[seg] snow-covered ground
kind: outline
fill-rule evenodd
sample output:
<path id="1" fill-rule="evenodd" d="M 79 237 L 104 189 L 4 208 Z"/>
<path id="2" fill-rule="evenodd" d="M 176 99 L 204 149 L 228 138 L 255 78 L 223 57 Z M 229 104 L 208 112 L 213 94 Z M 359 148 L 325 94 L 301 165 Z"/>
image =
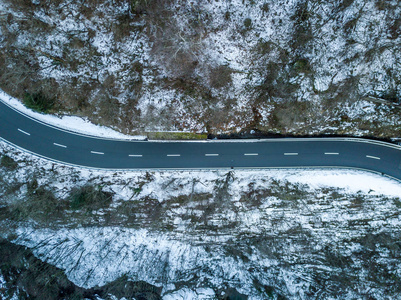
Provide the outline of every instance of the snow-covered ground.
<path id="1" fill-rule="evenodd" d="M 0 275 L 0 289 L 4 288 L 5 286 L 4 287 L 5 281 L 4 277 Z"/>
<path id="2" fill-rule="evenodd" d="M 0 29 L 4 38 L 0 40 L 0 48 L 4 57 L 0 84 L 14 95 L 37 91 L 39 87 L 50 95 L 57 95 L 57 102 L 62 111 L 77 111 L 98 123 L 102 123 L 127 133 L 180 130 L 222 133 L 256 129 L 264 131 L 297 134 L 329 134 L 372 135 L 392 138 L 399 137 L 400 115 L 396 109 L 365 102 L 364 98 L 367 94 L 398 100 L 400 96 L 400 75 L 396 71 L 400 66 L 400 34 L 399 27 L 401 8 L 399 1 L 394 0 L 300 1 L 233 0 L 229 1 L 164 1 L 157 4 L 139 0 L 131 7 L 126 0 L 118 3 L 108 0 L 80 3 L 64 1 L 19 6 L 11 0 L 1 0 L 0 5 L 5 17 L 0 18 Z M 31 76 L 32 65 L 36 66 L 35 76 Z M 22 83 L 13 85 L 9 81 Z"/>
<path id="3" fill-rule="evenodd" d="M 230 1 L 173 1 L 170 6 L 155 6 L 145 14 L 134 14 L 126 1 L 83 1 L 39 2 L 0 0 L 0 42 L 1 86 L 15 94 L 37 91 L 39 87 L 56 97 L 65 111 L 74 111 L 82 103 L 80 114 L 126 132 L 143 132 L 149 130 L 181 130 L 225 132 L 255 129 L 281 133 L 310 134 L 328 133 L 400 137 L 401 119 L 398 110 L 363 100 L 365 94 L 400 96 L 400 41 L 399 22 L 401 7 L 398 0 L 297 1 L 234 0 Z M 396 299 L 400 294 L 401 186 L 399 182 L 371 173 L 354 170 L 317 169 L 296 169 L 134 172 L 97 171 L 60 165 L 24 153 L 0 142 L 0 150 L 19 164 L 15 169 L 0 168 L 0 207 L 23 217 L 24 207 L 29 212 L 20 223 L 4 220 L 0 232 L 15 242 L 32 248 L 37 256 L 63 269 L 74 283 L 87 287 L 101 285 L 125 274 L 133 280 L 143 280 L 163 288 L 163 299 L 212 299 L 223 295 L 225 289 L 233 288 L 253 299 L 264 299 L 281 295 L 289 299 Z M 28 110 L 17 100 L 0 91 L 0 99 L 26 114 L 49 124 L 82 133 L 110 138 L 133 139 L 78 117 L 41 115 Z M 99 209 L 73 211 L 69 205 L 71 191 L 87 184 L 112 195 L 112 203 Z M 24 202 L 36 192 L 36 184 L 42 191 L 51 191 L 61 204 L 62 216 L 52 225 L 43 221 L 44 207 L 52 212 L 51 208 Z M 225 74 L 225 82 L 214 82 Z"/>
<path id="4" fill-rule="evenodd" d="M 269 293 L 284 295 L 290 299 L 311 299 L 307 296 L 314 288 L 334 299 L 358 297 L 364 292 L 384 300 L 381 287 L 376 287 L 372 272 L 365 266 L 366 258 L 363 253 L 371 251 L 366 241 L 375 238 L 380 259 L 373 262 L 387 265 L 386 270 L 396 277 L 401 267 L 395 259 L 387 243 L 397 239 L 401 229 L 401 186 L 399 182 L 371 173 L 354 170 L 280 169 L 263 170 L 203 171 L 122 172 L 87 170 L 58 165 L 16 150 L 1 142 L 1 151 L 16 160 L 20 167 L 12 172 L 2 171 L 3 185 L 29 182 L 34 175 L 39 185 L 52 190 L 59 199 L 64 199 L 73 188 L 91 184 L 113 194 L 113 203 L 108 207 L 87 214 L 87 223 L 74 224 L 75 220 L 82 220 L 69 210 L 64 213 L 69 220 L 61 221 L 66 225 L 49 228 L 36 222 L 20 223 L 14 232 L 4 227 L 1 235 L 16 234 L 14 242 L 32 248 L 36 256 L 65 270 L 69 279 L 79 286 L 90 287 L 107 283 L 125 274 L 135 281 L 142 280 L 163 288 L 163 299 L 212 299 L 230 287 L 255 299 L 265 299 Z M 12 193 L 3 193 L 2 206 L 24 196 L 27 187 L 23 186 Z M 337 296 L 316 281 L 316 277 L 325 278 L 329 284 L 340 284 Z M 108 225 L 102 219 L 113 215 L 120 220 L 118 226 Z M 330 275 L 340 273 L 350 282 L 342 285 Z M 268 294 L 261 292 L 257 284 L 272 288 Z M 337 264 L 327 260 L 334 255 L 338 258 Z M 359 274 L 356 280 L 349 274 Z"/>
<path id="5" fill-rule="evenodd" d="M 43 123 L 78 133 L 106 138 L 121 139 L 134 140 L 132 139 L 142 140 L 146 139 L 146 136 L 135 136 L 125 135 L 110 128 L 104 126 L 100 126 L 92 123 L 86 118 L 79 117 L 73 116 L 68 116 L 64 115 L 60 116 L 38 113 L 26 107 L 17 99 L 5 93 L 4 91 L 0 90 L 0 100 L 17 110 L 35 119 L 42 121 Z"/>

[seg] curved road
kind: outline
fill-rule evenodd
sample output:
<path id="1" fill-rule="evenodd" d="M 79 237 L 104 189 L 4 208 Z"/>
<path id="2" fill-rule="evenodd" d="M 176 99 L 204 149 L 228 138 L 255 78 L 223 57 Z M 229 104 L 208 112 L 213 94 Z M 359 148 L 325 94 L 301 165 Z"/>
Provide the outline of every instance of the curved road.
<path id="1" fill-rule="evenodd" d="M 30 152 L 57 162 L 95 168 L 126 169 L 156 169 L 232 168 L 304 167 L 348 167 L 365 169 L 382 173 L 401 180 L 401 147 L 386 143 L 353 138 L 322 138 L 300 139 L 295 138 L 248 141 L 232 141 L 170 142 L 128 141 L 105 139 L 82 135 L 47 125 L 17 111 L 0 101 L 0 137 L 7 142 Z"/>

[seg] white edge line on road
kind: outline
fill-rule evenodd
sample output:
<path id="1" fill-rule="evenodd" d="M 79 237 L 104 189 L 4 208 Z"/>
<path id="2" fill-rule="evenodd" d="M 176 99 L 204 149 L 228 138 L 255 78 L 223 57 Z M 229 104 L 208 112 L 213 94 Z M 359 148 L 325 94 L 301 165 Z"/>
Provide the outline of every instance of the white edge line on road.
<path id="1" fill-rule="evenodd" d="M 61 144 L 55 143 L 53 143 L 54 145 L 59 147 L 66 148 L 68 147 L 66 146 Z"/>
<path id="2" fill-rule="evenodd" d="M 299 154 L 297 153 L 284 153 L 284 155 L 289 156 L 295 156 Z"/>
<path id="3" fill-rule="evenodd" d="M 143 157 L 143 155 L 135 155 L 131 154 L 133 155 L 129 155 L 129 157 Z"/>
<path id="4" fill-rule="evenodd" d="M 183 170 L 192 171 L 205 170 L 209 171 L 212 170 L 216 170 L 216 168 L 150 168 L 111 168 L 93 167 L 65 162 L 50 158 L 40 154 L 36 153 L 24 148 L 17 145 L 0 137 L 0 141 L 2 141 L 7 144 L 11 146 L 26 152 L 38 158 L 44 159 L 58 164 L 63 166 L 67 166 L 77 168 L 82 168 L 90 170 L 99 170 L 107 172 L 125 172 L 129 171 L 134 172 L 140 172 L 146 170 L 152 171 L 156 170 L 171 171 Z M 315 170 L 335 169 L 356 170 L 368 172 L 389 178 L 400 183 L 401 183 L 401 179 L 399 179 L 390 175 L 380 172 L 369 169 L 355 167 L 339 166 L 334 166 L 299 166 L 277 167 L 252 167 L 248 168 L 244 167 L 236 167 L 236 169 L 245 170 L 261 170 L 302 169 L 317 169 Z M 232 170 L 231 168 L 227 167 L 221 167 L 217 170 Z"/>
<path id="5" fill-rule="evenodd" d="M 244 156 L 258 156 L 258 153 L 244 153 Z"/>
<path id="6" fill-rule="evenodd" d="M 20 132 L 25 134 L 29 136 L 31 135 L 31 134 L 18 128 L 18 132 L 19 130 Z"/>
<path id="7" fill-rule="evenodd" d="M 168 157 L 177 157 L 181 156 L 181 154 L 167 154 Z"/>
<path id="8" fill-rule="evenodd" d="M 350 137 L 322 137 L 320 138 L 288 138 L 266 139 L 249 139 L 207 140 L 201 140 L 197 143 L 212 143 L 235 142 L 291 142 L 298 141 L 302 142 L 319 141 L 349 141 L 354 142 L 376 144 L 390 148 L 401 150 L 401 146 L 385 142 L 374 140 L 365 139 Z M 48 124 L 41 120 L 24 112 L 21 111 L 6 101 L 5 101 L 0 98 L 0 102 L 5 105 L 19 114 L 45 126 L 68 133 L 75 135 L 91 138 L 103 140 L 124 141 L 131 142 L 135 142 L 158 143 L 169 142 L 171 141 L 162 141 L 127 139 L 122 139 L 106 137 L 101 137 L 87 133 L 81 133 L 70 129 L 59 127 L 55 125 Z M 172 140 L 171 142 L 178 142 L 187 143 L 198 142 L 196 141 L 192 141 Z"/>
<path id="9" fill-rule="evenodd" d="M 380 157 L 373 156 L 367 155 L 365 156 L 368 158 L 372 158 L 373 159 L 380 160 Z"/>
<path id="10" fill-rule="evenodd" d="M 205 156 L 219 156 L 219 154 L 205 154 Z"/>
<path id="11" fill-rule="evenodd" d="M 35 122 L 39 123 L 45 126 L 58 130 L 71 134 L 81 136 L 88 138 L 91 138 L 103 140 L 123 141 L 132 142 L 147 142 L 147 140 L 141 139 L 134 139 L 136 138 L 130 139 L 129 138 L 125 139 L 121 138 L 105 137 L 93 135 L 89 133 L 84 133 L 67 128 L 56 126 L 58 125 L 49 124 L 39 119 L 35 116 L 31 115 L 20 110 L 9 103 L 0 98 L 0 102 L 2 103 L 9 108 L 13 110 L 19 114 L 30 119 Z"/>
<path id="12" fill-rule="evenodd" d="M 105 154 L 103 152 L 91 151 L 92 154 L 96 154 L 103 155 Z"/>
<path id="13" fill-rule="evenodd" d="M 323 154 L 328 155 L 339 155 L 339 153 L 335 152 L 326 152 Z"/>
<path id="14" fill-rule="evenodd" d="M 161 143 L 175 142 L 190 143 L 212 143 L 235 142 L 291 142 L 298 141 L 302 142 L 319 141 L 349 141 L 354 142 L 375 144 L 394 149 L 401 150 L 401 145 L 397 145 L 381 141 L 373 140 L 351 137 L 332 137 L 310 138 L 288 138 L 266 139 L 245 139 L 211 140 L 187 141 L 178 140 L 164 141 L 145 140 L 129 139 L 121 139 L 109 137 L 101 137 L 87 133 L 82 133 L 55 125 L 48 124 L 41 120 L 24 112 L 13 106 L 9 103 L 0 98 L 0 102 L 5 105 L 19 114 L 45 126 L 68 133 L 75 135 L 82 136 L 87 138 L 91 138 L 103 140 L 108 140 L 128 142 Z"/>

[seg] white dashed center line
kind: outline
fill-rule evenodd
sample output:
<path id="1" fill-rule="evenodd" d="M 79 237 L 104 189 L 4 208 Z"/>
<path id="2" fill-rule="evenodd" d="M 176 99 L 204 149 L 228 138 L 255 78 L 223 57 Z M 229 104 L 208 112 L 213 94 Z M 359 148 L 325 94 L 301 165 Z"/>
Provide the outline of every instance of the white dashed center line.
<path id="1" fill-rule="evenodd" d="M 368 158 L 372 158 L 373 159 L 380 160 L 380 158 L 378 157 L 367 155 L 365 156 Z"/>
<path id="2" fill-rule="evenodd" d="M 129 157 L 141 157 L 144 155 L 136 155 L 133 154 L 129 155 Z"/>
<path id="3" fill-rule="evenodd" d="M 205 156 L 219 156 L 219 154 L 205 154 Z"/>
<path id="4" fill-rule="evenodd" d="M 182 155 L 178 154 L 169 154 L 166 156 L 171 157 L 178 157 Z"/>
<path id="5" fill-rule="evenodd" d="M 328 155 L 339 155 L 339 153 L 335 152 L 326 152 L 323 154 Z"/>
<path id="6" fill-rule="evenodd" d="M 104 153 L 103 152 L 91 151 L 92 154 L 104 155 Z"/>
<path id="7" fill-rule="evenodd" d="M 297 153 L 284 153 L 284 155 L 289 156 L 295 156 L 299 154 Z"/>
<path id="8" fill-rule="evenodd" d="M 66 148 L 68 147 L 66 146 L 61 144 L 55 143 L 53 143 L 54 145 L 59 147 Z"/>
<path id="9" fill-rule="evenodd" d="M 258 156 L 258 153 L 246 153 L 243 155 L 248 156 Z"/>
<path id="10" fill-rule="evenodd" d="M 25 134 L 29 136 L 31 135 L 31 134 L 18 128 L 18 132 L 19 130 L 20 132 Z"/>

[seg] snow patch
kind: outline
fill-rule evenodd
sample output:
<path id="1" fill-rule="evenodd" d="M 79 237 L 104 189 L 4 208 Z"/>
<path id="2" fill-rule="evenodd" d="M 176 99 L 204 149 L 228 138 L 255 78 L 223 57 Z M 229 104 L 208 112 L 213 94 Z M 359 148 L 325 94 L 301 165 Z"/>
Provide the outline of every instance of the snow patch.
<path id="1" fill-rule="evenodd" d="M 109 128 L 91 123 L 88 119 L 75 116 L 61 116 L 47 115 L 35 112 L 30 109 L 26 108 L 19 100 L 11 96 L 0 90 L 0 100 L 12 107 L 16 110 L 21 112 L 26 115 L 35 119 L 43 122 L 50 125 L 71 131 L 78 133 L 83 134 L 105 138 L 121 139 L 126 140 L 142 140 L 146 139 L 146 136 L 135 136 L 125 135 Z"/>

